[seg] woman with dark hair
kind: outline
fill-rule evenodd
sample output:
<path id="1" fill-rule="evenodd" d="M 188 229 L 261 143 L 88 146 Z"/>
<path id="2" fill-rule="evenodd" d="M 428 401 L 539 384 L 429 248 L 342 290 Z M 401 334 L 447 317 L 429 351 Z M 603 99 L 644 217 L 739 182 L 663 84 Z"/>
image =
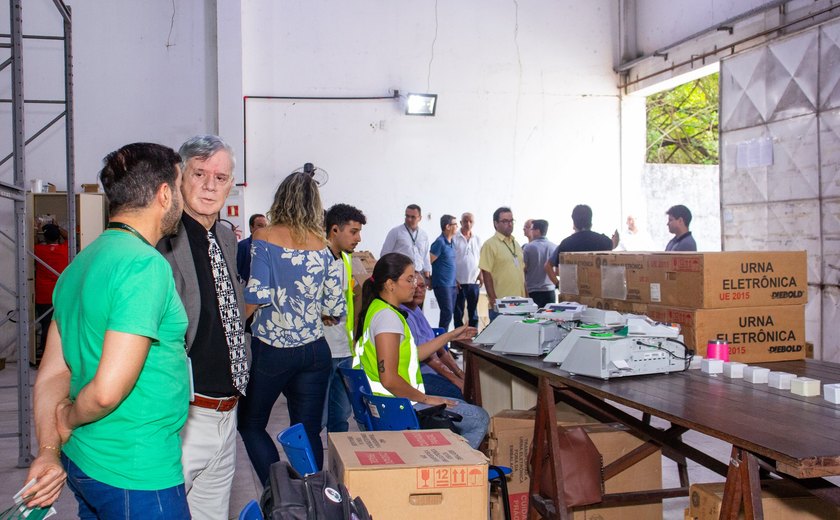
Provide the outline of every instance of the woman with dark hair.
<path id="1" fill-rule="evenodd" d="M 280 459 L 273 440 L 266 430 L 272 408 L 282 392 L 286 397 L 291 424 L 303 423 L 319 469 L 323 463 L 323 449 L 320 435 L 322 414 L 331 370 L 331 353 L 324 336 L 324 324 L 336 324 L 346 309 L 340 275 L 340 267 L 327 247 L 323 226 L 324 214 L 317 185 L 307 173 L 296 173 L 287 177 L 278 188 L 271 208 L 267 215 L 270 225 L 253 232 L 251 272 L 245 293 L 246 314 L 255 313 L 252 325 L 252 363 L 249 384 L 239 406 L 238 427 L 250 459 L 261 481 L 267 483 L 270 464 Z"/>
<path id="2" fill-rule="evenodd" d="M 389 253 L 381 257 L 374 267 L 373 274 L 363 285 L 362 302 L 356 330 L 356 349 L 353 366 L 360 366 L 364 369 L 374 393 L 381 395 L 403 397 L 412 401 L 416 410 L 440 404 L 446 404 L 448 409 L 463 416 L 463 420 L 455 425 L 459 434 L 463 436 L 473 448 L 478 448 L 487 432 L 489 417 L 486 411 L 479 407 L 454 399 L 425 394 L 419 363 L 451 341 L 469 338 L 475 335 L 476 329 L 468 326 L 459 327 L 419 346 L 415 344 L 403 313 L 398 307 L 403 303 L 410 302 L 414 295 L 416 275 L 413 261 L 408 257 L 399 253 Z"/>

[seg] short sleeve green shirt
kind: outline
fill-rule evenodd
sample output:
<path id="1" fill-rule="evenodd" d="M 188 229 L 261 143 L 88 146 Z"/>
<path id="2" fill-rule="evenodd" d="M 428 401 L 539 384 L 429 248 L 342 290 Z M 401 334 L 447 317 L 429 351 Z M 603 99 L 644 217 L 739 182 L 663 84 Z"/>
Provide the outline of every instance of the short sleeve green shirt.
<path id="1" fill-rule="evenodd" d="M 59 278 L 54 295 L 55 319 L 60 333 L 64 358 L 71 373 L 70 398 L 75 399 L 81 390 L 94 376 L 99 365 L 105 332 L 109 330 L 148 337 L 151 345 L 145 364 L 132 391 L 115 410 L 101 419 L 77 428 L 63 448 L 64 453 L 91 478 L 118 488 L 137 490 L 163 489 L 183 483 L 180 432 L 186 420 L 189 397 L 189 379 L 184 342 L 188 317 L 175 288 L 171 267 L 159 252 L 133 235 L 122 231 L 107 230 L 80 253 Z"/>

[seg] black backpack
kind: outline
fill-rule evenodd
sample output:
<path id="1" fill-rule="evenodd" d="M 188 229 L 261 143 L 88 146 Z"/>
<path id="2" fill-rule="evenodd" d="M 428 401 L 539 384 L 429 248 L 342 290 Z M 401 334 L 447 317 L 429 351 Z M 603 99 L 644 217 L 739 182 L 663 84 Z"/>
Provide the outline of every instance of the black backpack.
<path id="1" fill-rule="evenodd" d="M 270 470 L 269 482 L 264 491 L 259 504 L 266 520 L 373 520 L 360 497 L 352 499 L 346 487 L 337 481 L 334 475 L 325 470 L 303 477 L 287 462 L 282 460 L 271 465 Z"/>

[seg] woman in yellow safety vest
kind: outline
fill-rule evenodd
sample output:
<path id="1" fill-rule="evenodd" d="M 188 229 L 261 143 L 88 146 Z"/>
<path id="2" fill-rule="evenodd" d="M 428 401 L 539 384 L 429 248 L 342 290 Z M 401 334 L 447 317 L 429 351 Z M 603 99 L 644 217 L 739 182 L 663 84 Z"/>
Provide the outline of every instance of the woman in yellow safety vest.
<path id="1" fill-rule="evenodd" d="M 412 259 L 399 253 L 390 253 L 383 256 L 375 265 L 372 276 L 363 284 L 361 305 L 356 330 L 356 344 L 354 356 L 354 366 L 360 366 L 365 371 L 373 392 L 382 395 L 409 398 L 417 410 L 440 404 L 446 404 L 448 409 L 462 416 L 463 420 L 455 424 L 458 433 L 464 437 L 473 448 L 477 448 L 486 434 L 489 423 L 489 415 L 482 408 L 454 399 L 425 394 L 419 363 L 450 341 L 470 338 L 476 334 L 475 327 L 463 326 L 443 334 L 419 346 L 415 344 L 402 311 L 398 308 L 400 304 L 410 302 L 414 297 L 416 275 Z"/>

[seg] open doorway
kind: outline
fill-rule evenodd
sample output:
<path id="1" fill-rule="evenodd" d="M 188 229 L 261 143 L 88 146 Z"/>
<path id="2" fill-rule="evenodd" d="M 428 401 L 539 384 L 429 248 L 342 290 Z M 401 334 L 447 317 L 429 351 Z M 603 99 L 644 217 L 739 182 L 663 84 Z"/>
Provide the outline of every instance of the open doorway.
<path id="1" fill-rule="evenodd" d="M 647 207 L 646 212 L 649 222 L 645 227 L 650 233 L 651 242 L 661 250 L 672 237 L 667 230 L 665 211 L 673 205 L 681 204 L 687 206 L 693 215 L 690 228 L 700 251 L 721 251 L 719 169 L 719 131 L 718 124 L 719 102 L 719 74 L 715 71 L 649 95 L 645 99 L 646 129 L 645 162 L 641 178 L 641 187 Z M 626 213 L 629 217 L 634 210 L 628 206 Z"/>

